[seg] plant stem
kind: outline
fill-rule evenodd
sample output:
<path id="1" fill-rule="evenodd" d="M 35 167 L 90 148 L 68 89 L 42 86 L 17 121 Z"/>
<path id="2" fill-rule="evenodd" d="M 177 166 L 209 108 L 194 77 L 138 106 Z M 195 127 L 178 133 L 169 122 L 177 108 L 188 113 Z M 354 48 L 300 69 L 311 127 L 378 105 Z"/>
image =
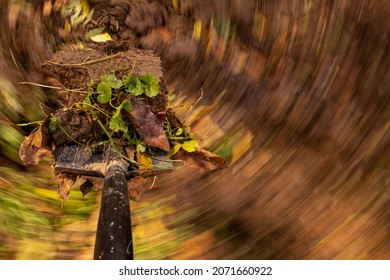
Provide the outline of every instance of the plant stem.
<path id="1" fill-rule="evenodd" d="M 139 163 L 127 157 L 120 152 L 116 147 L 113 139 L 105 127 L 99 119 L 97 121 L 99 125 L 105 133 L 109 139 L 110 142 L 112 146 L 113 150 L 126 160 L 138 166 L 140 165 Z"/>

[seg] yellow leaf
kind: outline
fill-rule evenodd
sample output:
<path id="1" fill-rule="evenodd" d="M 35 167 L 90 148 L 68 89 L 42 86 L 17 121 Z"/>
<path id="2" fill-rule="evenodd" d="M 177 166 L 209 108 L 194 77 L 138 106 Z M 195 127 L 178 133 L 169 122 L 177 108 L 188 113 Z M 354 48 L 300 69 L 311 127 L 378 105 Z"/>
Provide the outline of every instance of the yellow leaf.
<path id="1" fill-rule="evenodd" d="M 89 4 L 87 0 L 81 0 L 80 3 L 81 1 L 81 5 L 83 13 L 87 14 L 91 11 L 90 10 Z"/>
<path id="2" fill-rule="evenodd" d="M 174 134 L 177 136 L 181 135 L 183 133 L 183 129 L 182 128 L 178 128 L 177 132 Z"/>
<path id="3" fill-rule="evenodd" d="M 142 170 L 148 170 L 153 168 L 152 165 L 152 159 L 148 156 L 142 153 L 138 152 L 137 151 L 136 155 L 138 163 L 140 164 L 139 169 Z"/>
<path id="4" fill-rule="evenodd" d="M 65 19 L 64 29 L 66 33 L 69 33 L 71 30 L 71 25 L 69 21 L 67 20 L 69 19 Z"/>
<path id="5" fill-rule="evenodd" d="M 194 25 L 193 32 L 193 39 L 198 40 L 200 39 L 202 30 L 202 22 L 201 20 L 197 20 Z"/>
<path id="6" fill-rule="evenodd" d="M 100 42 L 104 42 L 112 40 L 111 36 L 106 32 L 105 33 L 99 34 L 94 36 L 90 38 L 92 41 L 100 43 Z"/>
<path id="7" fill-rule="evenodd" d="M 175 11 L 179 10 L 178 9 L 178 0 L 172 0 L 172 4 Z"/>
<path id="8" fill-rule="evenodd" d="M 191 140 L 189 141 L 185 141 L 182 145 L 182 149 L 186 151 L 192 153 L 190 152 L 194 152 L 197 149 L 199 148 L 199 143 L 195 140 Z"/>

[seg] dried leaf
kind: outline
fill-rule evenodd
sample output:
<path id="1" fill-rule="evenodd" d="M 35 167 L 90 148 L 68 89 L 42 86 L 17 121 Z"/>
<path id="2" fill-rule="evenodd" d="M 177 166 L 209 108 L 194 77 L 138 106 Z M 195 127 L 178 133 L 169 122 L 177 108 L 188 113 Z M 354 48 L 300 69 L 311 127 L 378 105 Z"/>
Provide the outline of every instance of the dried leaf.
<path id="1" fill-rule="evenodd" d="M 83 197 L 91 191 L 94 185 L 90 180 L 85 180 L 85 182 L 80 185 L 80 190 L 82 194 Z"/>
<path id="2" fill-rule="evenodd" d="M 55 175 L 55 179 L 59 187 L 58 190 L 58 197 L 62 200 L 63 204 L 67 199 L 69 196 L 70 191 L 72 187 L 76 181 L 76 175 L 71 175 L 67 173 L 58 173 Z"/>
<path id="3" fill-rule="evenodd" d="M 51 147 L 51 138 L 50 133 L 48 128 L 49 118 L 46 118 L 41 125 L 37 130 L 32 132 L 21 144 L 19 150 L 19 155 L 23 163 L 27 165 L 36 165 L 41 161 L 43 157 L 51 153 L 50 145 Z"/>
<path id="4" fill-rule="evenodd" d="M 153 147 L 159 148 L 165 151 L 170 152 L 170 147 L 169 142 L 163 129 L 156 115 L 153 114 L 145 103 L 136 97 L 128 94 L 127 96 L 130 101 L 131 109 L 129 113 L 130 119 L 134 127 L 140 135 L 142 137 L 142 141 L 146 144 Z"/>
<path id="5" fill-rule="evenodd" d="M 133 147 L 131 146 L 126 146 L 125 148 L 126 152 L 126 156 L 131 159 L 133 160 L 135 155 L 135 151 Z"/>
<path id="6" fill-rule="evenodd" d="M 135 177 L 128 181 L 128 185 L 129 195 L 131 199 L 138 202 L 139 201 L 142 199 L 144 192 L 148 190 L 151 183 L 149 178 L 137 177 Z"/>
<path id="7" fill-rule="evenodd" d="M 190 153 L 180 149 L 173 157 L 178 160 L 182 160 L 184 164 L 190 167 L 195 167 L 207 170 L 224 169 L 228 167 L 227 163 L 224 159 L 219 156 L 204 149 L 200 149 Z"/>

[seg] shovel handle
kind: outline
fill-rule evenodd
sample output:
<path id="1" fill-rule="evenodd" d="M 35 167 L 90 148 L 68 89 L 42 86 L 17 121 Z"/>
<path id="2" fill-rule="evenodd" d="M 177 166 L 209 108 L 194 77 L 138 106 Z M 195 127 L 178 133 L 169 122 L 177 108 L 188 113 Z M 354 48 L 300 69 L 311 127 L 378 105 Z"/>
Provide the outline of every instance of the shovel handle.
<path id="1" fill-rule="evenodd" d="M 126 174 L 127 164 L 120 160 L 113 160 L 107 166 L 102 195 L 95 244 L 94 259 L 107 260 L 133 260 L 133 254 L 132 233 L 129 198 Z"/>

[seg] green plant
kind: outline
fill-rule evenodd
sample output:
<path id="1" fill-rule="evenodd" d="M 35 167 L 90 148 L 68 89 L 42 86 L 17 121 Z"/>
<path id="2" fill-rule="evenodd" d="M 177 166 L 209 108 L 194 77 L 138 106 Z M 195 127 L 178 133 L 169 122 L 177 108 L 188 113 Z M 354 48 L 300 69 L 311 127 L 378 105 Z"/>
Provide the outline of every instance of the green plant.
<path id="1" fill-rule="evenodd" d="M 132 105 L 127 94 L 142 100 L 156 98 L 160 91 L 159 85 L 155 77 L 148 73 L 141 75 L 132 75 L 124 76 L 120 79 L 112 72 L 101 77 L 98 83 L 90 83 L 87 91 L 83 93 L 79 93 L 81 96 L 80 101 L 74 103 L 71 108 L 67 108 L 67 110 L 74 110 L 85 115 L 93 127 L 100 127 L 106 137 L 99 140 L 95 145 L 110 143 L 116 151 L 115 143 L 116 139 L 124 140 L 126 145 L 131 145 L 137 153 L 153 152 L 156 147 L 146 143 L 142 136 L 132 124 L 129 115 L 131 115 Z M 193 152 L 199 148 L 199 144 L 186 126 L 172 129 L 169 121 L 165 120 L 162 126 L 166 139 L 170 141 L 173 147 L 167 155 L 170 157 L 177 153 L 180 148 L 188 152 Z M 56 132 L 59 128 L 71 140 L 79 145 L 86 146 L 78 140 L 73 138 L 62 125 L 57 114 L 51 115 L 48 127 L 52 133 Z M 134 161 L 126 157 L 126 159 L 134 163 Z M 134 102 L 133 106 L 140 106 Z M 98 126 L 93 126 L 95 122 Z M 150 122 L 144 125 L 150 125 Z"/>

